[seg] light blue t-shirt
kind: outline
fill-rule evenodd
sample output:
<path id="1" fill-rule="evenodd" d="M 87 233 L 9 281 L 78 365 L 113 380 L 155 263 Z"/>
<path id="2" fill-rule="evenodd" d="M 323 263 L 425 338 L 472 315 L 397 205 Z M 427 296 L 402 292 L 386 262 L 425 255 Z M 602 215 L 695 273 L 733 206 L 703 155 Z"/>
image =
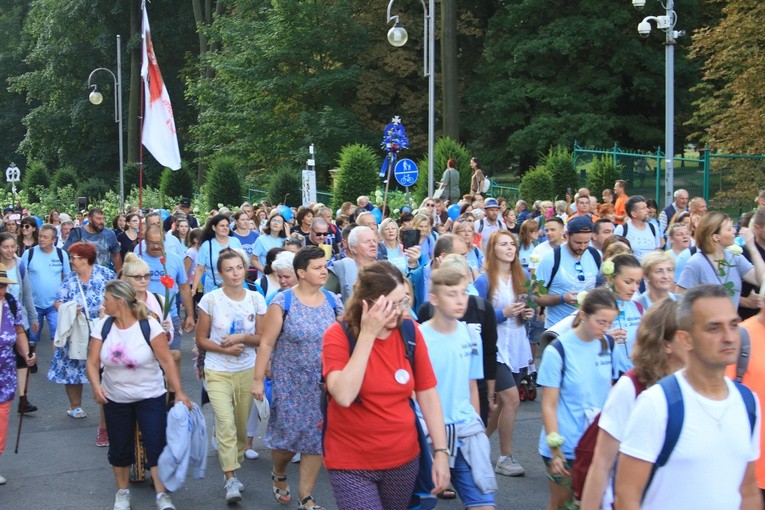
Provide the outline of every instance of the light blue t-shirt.
<path id="1" fill-rule="evenodd" d="M 165 253 L 172 253 L 178 255 L 182 260 L 185 255 L 187 249 L 178 238 L 171 234 L 164 234 L 164 247 Z M 146 252 L 146 241 L 142 240 L 140 244 L 133 249 L 133 253 L 139 256 Z"/>
<path id="2" fill-rule="evenodd" d="M 528 248 L 524 248 L 519 242 L 518 253 L 518 257 L 521 264 L 524 269 L 528 269 L 531 254 L 536 246 L 537 245 L 533 243 L 528 246 Z"/>
<path id="3" fill-rule="evenodd" d="M 457 328 L 453 333 L 445 335 L 432 328 L 429 321 L 419 327 L 427 347 L 434 373 L 438 381 L 436 389 L 441 401 L 445 424 L 455 424 L 464 423 L 474 420 L 477 414 L 470 400 L 470 379 L 483 379 L 483 363 L 482 344 L 477 334 L 475 340 L 471 336 L 465 323 L 457 321 Z"/>
<path id="4" fill-rule="evenodd" d="M 228 244 L 222 246 L 217 240 L 215 237 L 201 244 L 196 261 L 197 265 L 205 267 L 204 293 L 210 292 L 219 286 L 222 282 L 221 277 L 217 270 L 217 264 L 219 253 L 223 248 L 242 249 L 241 244 L 238 239 L 231 237 L 228 238 Z"/>
<path id="5" fill-rule="evenodd" d="M 689 247 L 681 251 L 676 257 L 671 249 L 667 251 L 675 260 L 675 273 L 674 280 L 676 284 L 679 280 L 679 278 L 685 265 L 692 255 Z"/>
<path id="6" fill-rule="evenodd" d="M 399 244 L 395 249 L 385 246 L 386 254 L 386 260 L 393 264 L 395 266 L 405 275 L 408 273 L 408 262 L 405 256 L 402 251 L 402 248 Z"/>
<path id="7" fill-rule="evenodd" d="M 565 438 L 562 451 L 566 459 L 573 459 L 575 447 L 589 423 L 604 405 L 611 387 L 612 368 L 610 352 L 602 353 L 601 341 L 595 340 L 587 342 L 580 339 L 572 329 L 559 337 L 565 351 L 565 375 L 561 381 L 562 359 L 553 345 L 548 345 L 544 351 L 537 378 L 538 384 L 543 387 L 560 388 L 557 409 L 558 433 Z M 547 432 L 542 428 L 537 449 L 542 456 L 551 457 L 550 449 L 546 441 Z"/>
<path id="8" fill-rule="evenodd" d="M 582 273 L 576 270 L 577 261 L 571 254 L 565 244 L 560 247 L 561 256 L 560 265 L 551 285 L 549 281 L 554 263 L 554 249 L 544 255 L 535 272 L 537 278 L 546 284 L 549 294 L 559 295 L 574 291 L 592 290 L 595 286 L 599 269 L 591 253 L 587 249 L 581 257 Z M 549 328 L 575 311 L 576 307 L 566 303 L 560 303 L 546 308 L 545 328 Z"/>
<path id="9" fill-rule="evenodd" d="M 284 244 L 285 238 L 279 237 L 274 237 L 269 234 L 263 234 L 258 237 L 253 246 L 253 255 L 258 256 L 260 264 L 265 267 L 266 263 L 266 256 L 269 251 L 274 248 L 281 248 Z"/>
<path id="10" fill-rule="evenodd" d="M 483 270 L 484 254 L 477 247 L 473 246 L 469 251 L 467 255 L 467 261 L 470 268 L 479 271 L 479 272 Z"/>
<path id="11" fill-rule="evenodd" d="M 259 235 L 256 231 L 250 231 L 247 235 L 243 236 L 236 233 L 237 232 L 232 232 L 232 237 L 237 238 L 240 242 L 244 251 L 247 255 L 247 259 L 248 265 L 253 253 L 254 245 Z"/>
<path id="12" fill-rule="evenodd" d="M 718 271 L 718 266 L 699 250 L 686 263 L 679 277 L 677 284 L 687 290 L 701 284 L 725 285 L 732 281 L 733 294 L 731 298 L 735 307 L 738 307 L 741 294 L 742 282 L 742 277 L 755 267 L 742 255 L 733 255 L 727 251 L 723 253 L 726 261 L 735 267 L 724 267 L 725 276 L 719 276 Z"/>
<path id="13" fill-rule="evenodd" d="M 627 331 L 626 342 L 623 344 L 616 343 L 614 347 L 613 362 L 613 378 L 616 379 L 622 374 L 630 369 L 634 366 L 630 358 L 633 350 L 637 335 L 638 328 L 642 315 L 637 304 L 633 301 L 625 301 L 617 300 L 619 308 L 619 313 L 613 323 L 612 329 L 623 329 Z"/>
<path id="14" fill-rule="evenodd" d="M 170 300 L 179 293 L 179 284 L 186 284 L 188 280 L 182 260 L 173 253 L 167 253 L 166 260 L 167 275 L 171 277 L 175 280 L 175 284 L 169 295 Z M 153 257 L 144 252 L 142 259 L 149 265 L 151 277 L 148 290 L 164 298 L 166 287 L 161 283 L 160 278 L 166 274 L 159 257 Z M 175 318 L 178 314 L 176 301 L 170 308 L 170 316 Z M 176 300 L 180 299 L 179 295 Z"/>
<path id="15" fill-rule="evenodd" d="M 36 308 L 46 308 L 53 306 L 58 289 L 64 277 L 70 273 L 70 266 L 68 254 L 65 250 L 61 250 L 63 258 L 63 264 L 57 253 L 57 249 L 53 248 L 51 252 L 46 254 L 39 246 L 35 246 L 25 252 L 22 257 L 22 262 L 31 285 L 34 303 Z M 30 263 L 29 258 L 32 250 L 35 251 Z"/>

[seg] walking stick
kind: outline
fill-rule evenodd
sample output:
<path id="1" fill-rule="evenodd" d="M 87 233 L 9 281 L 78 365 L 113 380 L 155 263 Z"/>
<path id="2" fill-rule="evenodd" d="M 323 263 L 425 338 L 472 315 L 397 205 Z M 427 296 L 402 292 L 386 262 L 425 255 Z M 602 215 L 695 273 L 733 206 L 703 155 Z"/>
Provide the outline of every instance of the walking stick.
<path id="1" fill-rule="evenodd" d="M 27 366 L 26 380 L 24 386 L 24 395 L 20 398 L 21 410 L 17 434 L 17 436 L 14 453 L 18 454 L 20 438 L 21 431 L 22 427 L 22 423 L 25 412 L 27 400 L 27 394 L 30 376 L 30 368 L 31 367 Z M 31 358 L 33 354 L 30 352 L 27 356 Z"/>

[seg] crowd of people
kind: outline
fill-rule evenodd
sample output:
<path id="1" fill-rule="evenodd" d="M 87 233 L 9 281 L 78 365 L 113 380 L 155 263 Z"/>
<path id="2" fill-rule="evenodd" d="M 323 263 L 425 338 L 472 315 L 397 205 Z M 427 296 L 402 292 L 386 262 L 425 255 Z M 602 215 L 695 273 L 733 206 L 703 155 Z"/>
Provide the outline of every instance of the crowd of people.
<path id="1" fill-rule="evenodd" d="M 365 195 L 334 212 L 323 204 L 290 207 L 246 203 L 196 219 L 184 197 L 171 214 L 131 212 L 113 217 L 111 229 L 99 208 L 74 217 L 52 210 L 43 223 L 13 208 L 5 211 L 0 249 L 0 454 L 4 449 L 11 405 L 17 395 L 19 414 L 38 410 L 25 394 L 44 323 L 55 348 L 46 377 L 65 388 L 68 415 L 75 420 L 87 418 L 82 406 L 84 384 L 89 384 L 100 412 L 95 444 L 107 448 L 116 483 L 115 510 L 130 509 L 129 480 L 150 472 L 159 510 L 175 509 L 157 464 L 166 442 L 167 410 L 175 404 L 193 409 L 180 378 L 182 346 L 193 340 L 196 372 L 214 416 L 212 440 L 224 478 L 224 499 L 229 505 L 241 502 L 245 482 L 236 475 L 245 459 L 259 458 L 252 445 L 259 421 L 265 421 L 264 445 L 270 450 L 272 497 L 283 505 L 296 499 L 300 510 L 322 510 L 312 493 L 321 468 L 327 469 L 337 508 L 393 510 L 434 507 L 438 498 L 459 498 L 466 509 L 490 509 L 513 504 L 496 500 L 497 476 L 523 477 L 530 462 L 543 464 L 549 480 L 549 510 L 579 505 L 583 509 L 762 508 L 765 463 L 759 461 L 760 413 L 755 393 L 765 391 L 765 357 L 759 345 L 765 331 L 761 289 L 765 281 L 765 191 L 755 199 L 758 207 L 738 219 L 707 209 L 705 200 L 679 188 L 663 211 L 653 200 L 630 194 L 624 180 L 605 190 L 580 189 L 566 200 L 527 202 L 484 196 L 484 175 L 474 157 L 470 194 L 459 196 L 457 164 L 451 159 L 437 194 L 391 218 L 388 207 L 374 207 Z M 542 417 L 537 460 L 514 454 L 514 428 L 521 401 L 535 396 L 541 394 Z M 294 494 L 285 473 L 289 461 L 301 462 Z M 496 431 L 500 449 L 492 452 L 489 439 Z"/>

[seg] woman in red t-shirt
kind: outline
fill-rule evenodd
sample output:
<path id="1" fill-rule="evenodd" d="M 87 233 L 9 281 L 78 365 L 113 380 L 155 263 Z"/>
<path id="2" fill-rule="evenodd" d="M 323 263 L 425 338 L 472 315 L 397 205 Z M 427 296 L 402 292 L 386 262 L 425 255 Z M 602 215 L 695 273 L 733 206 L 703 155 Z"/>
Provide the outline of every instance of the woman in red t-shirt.
<path id="1" fill-rule="evenodd" d="M 323 372 L 331 398 L 328 405 L 326 434 L 324 440 L 324 461 L 339 509 L 402 510 L 407 508 L 419 469 L 419 447 L 414 414 L 408 399 L 415 393 L 434 445 L 433 481 L 435 486 L 434 493 L 440 493 L 448 487 L 450 477 L 443 416 L 436 388 L 436 381 L 422 336 L 416 327 L 414 372 L 409 362 L 400 329 L 402 318 L 410 308 L 402 273 L 388 261 L 380 261 L 361 267 L 351 298 L 345 304 L 345 318 L 349 332 L 357 339 L 352 356 L 348 338 L 340 323 L 335 323 L 324 333 L 322 357 Z"/>

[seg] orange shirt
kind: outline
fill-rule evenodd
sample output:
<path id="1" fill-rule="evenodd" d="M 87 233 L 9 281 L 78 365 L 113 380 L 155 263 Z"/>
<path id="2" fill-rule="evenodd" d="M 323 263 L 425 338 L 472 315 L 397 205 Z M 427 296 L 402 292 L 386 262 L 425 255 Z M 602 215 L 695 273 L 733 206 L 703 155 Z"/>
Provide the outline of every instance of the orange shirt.
<path id="1" fill-rule="evenodd" d="M 615 215 L 623 217 L 621 220 L 617 219 L 613 220 L 615 224 L 619 225 L 623 224 L 626 217 L 626 203 L 629 198 L 627 195 L 617 198 L 615 202 L 614 209 Z"/>
<path id="2" fill-rule="evenodd" d="M 594 223 L 600 219 L 597 215 L 589 213 L 588 215 L 593 223 Z M 572 219 L 583 215 L 578 212 L 568 216 L 567 221 L 567 222 L 572 220 Z"/>
<path id="3" fill-rule="evenodd" d="M 330 397 L 327 412 L 327 426 L 324 441 L 324 464 L 327 469 L 360 470 L 378 470 L 398 467 L 410 461 L 420 453 L 414 413 L 408 401 L 413 391 L 421 391 L 436 387 L 437 382 L 430 361 L 427 347 L 416 324 L 415 361 L 416 377 L 412 377 L 411 365 L 408 360 L 400 330 L 395 330 L 386 340 L 376 339 L 368 360 L 357 402 L 346 408 L 339 405 Z M 337 322 L 324 332 L 322 355 L 323 376 L 334 370 L 342 370 L 350 359 L 349 343 L 341 325 Z M 403 376 L 402 368 L 409 376 Z"/>
<path id="4" fill-rule="evenodd" d="M 747 370 L 743 376 L 742 383 L 749 387 L 760 399 L 765 393 L 765 326 L 756 315 L 740 323 L 749 332 L 751 341 L 751 351 Z M 765 490 L 765 455 L 761 455 L 756 464 L 756 476 L 758 487 Z M 728 365 L 725 375 L 735 381 L 736 373 L 736 364 Z M 760 434 L 760 443 L 765 445 L 765 427 L 761 427 Z"/>

